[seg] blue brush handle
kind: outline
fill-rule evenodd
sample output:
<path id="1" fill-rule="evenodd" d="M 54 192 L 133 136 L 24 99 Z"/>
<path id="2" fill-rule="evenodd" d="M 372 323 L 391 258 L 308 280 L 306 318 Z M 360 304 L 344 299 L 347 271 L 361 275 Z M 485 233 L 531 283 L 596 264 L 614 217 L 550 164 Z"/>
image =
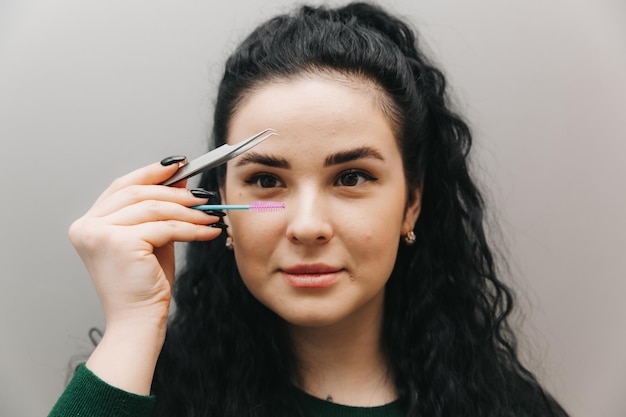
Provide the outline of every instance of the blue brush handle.
<path id="1" fill-rule="evenodd" d="M 197 205 L 195 206 L 191 206 L 192 209 L 203 210 L 201 211 L 220 210 L 248 210 L 250 209 L 250 205 Z"/>

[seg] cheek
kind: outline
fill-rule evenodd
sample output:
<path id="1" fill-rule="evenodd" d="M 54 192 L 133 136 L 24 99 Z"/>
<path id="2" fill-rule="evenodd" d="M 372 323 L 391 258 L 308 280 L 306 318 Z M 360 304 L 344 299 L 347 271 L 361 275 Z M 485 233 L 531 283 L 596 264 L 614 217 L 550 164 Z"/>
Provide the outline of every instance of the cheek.
<path id="1" fill-rule="evenodd" d="M 400 229 L 401 221 L 395 213 L 373 212 L 368 210 L 358 214 L 354 209 L 351 216 L 347 217 L 338 223 L 337 233 L 349 248 L 350 251 L 375 262 L 382 261 L 381 257 L 384 257 L 385 263 L 394 263 L 400 237 Z"/>
<path id="2" fill-rule="evenodd" d="M 386 225 L 382 224 L 378 227 L 374 228 L 363 234 L 360 239 L 360 247 L 366 250 L 369 257 L 376 262 L 387 263 L 394 263 L 397 252 L 399 240 L 398 233 L 392 225 Z"/>
<path id="3" fill-rule="evenodd" d="M 269 261 L 282 236 L 282 222 L 280 213 L 260 213 L 251 211 L 233 212 L 229 216 L 229 235 L 233 238 L 235 259 L 242 278 L 247 281 L 255 277 L 264 275 L 271 266 Z"/>
<path id="4" fill-rule="evenodd" d="M 256 251 L 265 247 L 270 247 L 269 243 L 275 241 L 280 235 L 283 221 L 280 213 L 274 213 L 270 212 L 266 213 L 260 212 L 251 211 L 232 212 L 228 215 L 230 228 L 229 232 L 238 247 L 247 251 Z"/>

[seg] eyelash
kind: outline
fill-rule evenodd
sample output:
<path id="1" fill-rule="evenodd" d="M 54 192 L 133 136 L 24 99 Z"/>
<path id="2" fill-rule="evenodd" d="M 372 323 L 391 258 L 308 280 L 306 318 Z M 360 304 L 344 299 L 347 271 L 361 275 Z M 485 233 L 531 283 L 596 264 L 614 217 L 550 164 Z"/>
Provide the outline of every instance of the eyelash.
<path id="1" fill-rule="evenodd" d="M 360 170 L 350 169 L 340 173 L 334 183 L 334 185 L 340 185 L 339 182 L 342 178 L 348 175 L 356 175 L 363 179 L 366 182 L 372 181 L 376 181 L 378 179 L 367 172 Z M 347 187 L 352 187 L 362 184 L 359 182 L 354 185 L 344 185 Z"/>
<path id="2" fill-rule="evenodd" d="M 244 182 L 247 184 L 254 185 L 263 188 L 285 187 L 285 185 L 276 175 L 269 173 L 258 173 L 253 175 Z M 348 175 L 355 175 L 359 177 L 356 184 L 350 185 L 343 185 L 346 187 L 354 187 L 362 184 L 363 182 L 375 181 L 378 179 L 367 172 L 360 170 L 350 169 L 340 173 L 333 183 L 333 185 L 342 186 L 341 181 L 343 179 Z M 261 185 L 262 181 L 269 179 L 275 182 L 270 186 L 265 186 Z M 359 183 L 359 179 L 363 179 L 363 181 Z"/>
<path id="3" fill-rule="evenodd" d="M 255 185 L 261 188 L 274 188 L 277 186 L 268 187 L 262 186 L 259 181 L 270 179 L 274 180 L 276 183 L 280 183 L 279 187 L 285 187 L 284 183 L 275 175 L 268 173 L 258 173 L 253 175 L 245 181 L 246 184 Z"/>

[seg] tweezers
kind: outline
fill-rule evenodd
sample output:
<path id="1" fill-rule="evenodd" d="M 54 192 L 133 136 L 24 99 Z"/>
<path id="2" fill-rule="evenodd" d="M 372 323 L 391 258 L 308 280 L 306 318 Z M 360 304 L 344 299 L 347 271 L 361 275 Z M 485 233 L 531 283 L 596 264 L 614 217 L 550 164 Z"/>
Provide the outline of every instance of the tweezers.
<path id="1" fill-rule="evenodd" d="M 274 129 L 268 128 L 235 144 L 231 145 L 225 144 L 195 159 L 181 167 L 175 174 L 161 185 L 170 185 L 216 167 L 240 155 L 254 147 L 270 137 L 278 134 Z"/>

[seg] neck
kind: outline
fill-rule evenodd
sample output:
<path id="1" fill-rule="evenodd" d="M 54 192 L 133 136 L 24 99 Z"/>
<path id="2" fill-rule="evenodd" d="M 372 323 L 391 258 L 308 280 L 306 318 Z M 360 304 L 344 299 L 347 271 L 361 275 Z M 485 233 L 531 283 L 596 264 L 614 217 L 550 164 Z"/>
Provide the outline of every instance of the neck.
<path id="1" fill-rule="evenodd" d="M 382 298 L 377 308 L 365 308 L 340 322 L 330 326 L 314 327 L 305 327 L 291 326 L 289 330 L 298 363 L 297 385 L 311 395 L 341 404 L 355 406 L 376 406 L 386 404 L 396 399 L 396 394 L 392 376 L 388 373 L 387 361 L 381 349 L 382 311 Z"/>

